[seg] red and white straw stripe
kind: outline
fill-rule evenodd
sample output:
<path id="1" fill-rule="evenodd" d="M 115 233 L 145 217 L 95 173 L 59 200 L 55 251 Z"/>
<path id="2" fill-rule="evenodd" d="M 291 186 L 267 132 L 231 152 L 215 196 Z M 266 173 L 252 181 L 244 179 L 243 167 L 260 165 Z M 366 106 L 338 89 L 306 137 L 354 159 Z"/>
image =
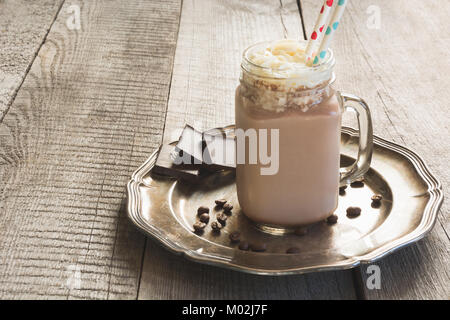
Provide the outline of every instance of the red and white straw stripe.
<path id="1" fill-rule="evenodd" d="M 314 49 L 318 43 L 319 45 L 323 34 L 328 24 L 328 19 L 330 15 L 332 8 L 334 0 L 324 0 L 324 2 L 318 17 L 316 21 L 316 24 L 308 42 L 305 54 L 307 63 L 312 58 Z"/>
<path id="2" fill-rule="evenodd" d="M 336 0 L 337 4 L 335 7 L 335 9 L 326 29 L 325 34 L 321 42 L 319 49 L 315 58 L 312 64 L 316 65 L 326 58 L 328 49 L 331 42 L 340 24 L 340 22 L 348 2 L 348 0 Z"/>

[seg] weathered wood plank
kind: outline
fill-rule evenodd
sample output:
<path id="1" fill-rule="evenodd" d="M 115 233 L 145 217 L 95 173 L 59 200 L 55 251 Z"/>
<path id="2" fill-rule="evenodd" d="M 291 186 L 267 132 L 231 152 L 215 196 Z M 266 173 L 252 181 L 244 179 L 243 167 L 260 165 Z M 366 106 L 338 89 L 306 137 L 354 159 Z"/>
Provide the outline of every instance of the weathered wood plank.
<path id="1" fill-rule="evenodd" d="M 9 107 L 31 64 L 59 10 L 63 0 L 30 1 L 20 0 L 4 0 L 0 2 L 0 122 L 8 107 Z"/>
<path id="2" fill-rule="evenodd" d="M 141 280 L 139 295 L 139 299 L 256 299 L 355 299 L 352 283 L 351 273 L 346 271 L 340 272 L 326 272 L 295 276 L 256 276 L 209 266 L 189 261 L 185 258 L 175 255 L 153 241 L 148 240 Z"/>
<path id="3" fill-rule="evenodd" d="M 0 125 L 0 298 L 136 298 L 145 239 L 129 222 L 125 213 L 125 185 L 131 173 L 161 142 L 179 20 L 180 0 L 134 1 L 74 1 L 64 4 L 10 109 Z M 66 25 L 68 5 L 79 5 L 81 14 L 81 30 L 69 30 Z"/>
<path id="4" fill-rule="evenodd" d="M 188 122 L 201 130 L 234 123 L 234 91 L 238 83 L 241 56 L 244 49 L 255 42 L 286 37 L 293 38 L 303 38 L 300 18 L 295 0 L 284 1 L 270 0 L 259 1 L 219 0 L 184 0 L 183 5 L 164 135 L 165 142 L 178 138 L 180 129 Z M 161 299 L 165 298 L 194 299 L 259 299 L 356 298 L 352 283 L 351 272 L 330 272 L 298 276 L 280 277 L 253 276 L 194 263 L 170 253 L 152 241 L 148 241 L 139 293 L 139 299 Z"/>
<path id="5" fill-rule="evenodd" d="M 449 58 L 450 45 L 448 17 L 450 13 L 450 3 L 444 2 L 400 0 L 396 1 L 384 0 L 360 0 L 350 1 L 340 28 L 332 45 L 337 57 L 337 87 L 364 97 L 371 107 L 375 133 L 411 148 L 419 153 L 443 184 L 444 192 L 450 189 L 450 172 L 447 165 L 450 160 L 450 143 L 448 136 L 450 119 L 447 109 L 450 93 L 447 89 L 450 85 L 450 63 Z M 370 299 L 425 299 L 442 298 L 446 299 L 450 298 L 449 215 L 449 206 L 447 201 L 443 206 L 434 229 L 427 238 L 414 245 L 376 263 L 381 268 L 382 290 L 367 290 L 365 285 L 366 277 L 366 268 L 361 269 L 363 287 L 365 296 Z M 322 1 L 302 0 L 303 14 L 308 36 L 312 29 Z M 375 14 L 372 10 L 380 10 L 380 29 L 369 29 L 366 21 Z"/>

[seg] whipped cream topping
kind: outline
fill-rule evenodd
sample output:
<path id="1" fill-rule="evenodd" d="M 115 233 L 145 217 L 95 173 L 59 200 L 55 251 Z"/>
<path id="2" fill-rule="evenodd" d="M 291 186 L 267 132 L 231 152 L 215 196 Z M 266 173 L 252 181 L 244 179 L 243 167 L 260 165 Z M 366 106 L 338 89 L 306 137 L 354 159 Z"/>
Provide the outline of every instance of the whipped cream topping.
<path id="1" fill-rule="evenodd" d="M 295 40 L 279 40 L 271 42 L 259 43 L 246 50 L 242 65 L 240 94 L 244 106 L 277 113 L 293 108 L 298 109 L 305 112 L 331 95 L 333 91 L 328 85 L 333 79 L 333 73 L 334 59 L 330 51 L 323 63 L 317 66 L 309 66 L 305 64 L 305 44 Z"/>
<path id="2" fill-rule="evenodd" d="M 268 79 L 264 80 L 270 83 L 272 79 L 285 80 L 285 90 L 298 87 L 313 88 L 331 79 L 332 75 L 332 66 L 330 66 L 330 52 L 322 65 L 314 66 L 308 66 L 305 62 L 305 44 L 296 40 L 279 40 L 277 41 L 269 42 L 257 44 L 249 48 L 245 53 L 243 67 L 251 74 Z M 276 85 L 280 84 L 277 80 Z"/>

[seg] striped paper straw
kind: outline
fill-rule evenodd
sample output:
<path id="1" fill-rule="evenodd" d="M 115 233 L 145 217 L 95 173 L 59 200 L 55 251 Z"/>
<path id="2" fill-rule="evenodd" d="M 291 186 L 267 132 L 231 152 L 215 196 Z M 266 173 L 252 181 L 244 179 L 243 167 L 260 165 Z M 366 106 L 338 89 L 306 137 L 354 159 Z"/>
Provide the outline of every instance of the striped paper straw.
<path id="1" fill-rule="evenodd" d="M 323 39 L 319 48 L 318 52 L 312 64 L 316 65 L 326 57 L 327 52 L 330 43 L 339 25 L 341 19 L 346 7 L 348 0 L 338 0 L 338 3 L 336 7 L 333 15 L 327 28 Z"/>
<path id="2" fill-rule="evenodd" d="M 305 55 L 306 57 L 306 63 L 312 58 L 313 50 L 316 44 L 320 40 L 327 22 L 328 17 L 333 5 L 334 0 L 324 0 L 324 3 L 319 14 L 313 31 L 308 42 Z"/>

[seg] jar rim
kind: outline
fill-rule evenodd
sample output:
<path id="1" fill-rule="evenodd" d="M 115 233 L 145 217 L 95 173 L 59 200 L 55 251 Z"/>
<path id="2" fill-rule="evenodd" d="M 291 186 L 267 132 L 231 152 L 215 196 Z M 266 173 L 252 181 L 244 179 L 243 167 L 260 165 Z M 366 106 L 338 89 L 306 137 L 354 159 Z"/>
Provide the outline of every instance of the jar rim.
<path id="1" fill-rule="evenodd" d="M 256 43 L 246 48 L 243 53 L 242 58 L 241 68 L 248 73 L 256 75 L 261 78 L 282 80 L 283 79 L 288 79 L 291 77 L 281 76 L 272 76 L 262 75 L 261 73 L 250 70 L 269 70 L 273 72 L 281 71 L 286 70 L 282 68 L 278 68 L 268 67 L 262 66 L 255 63 L 250 59 L 249 55 L 255 48 L 262 47 L 266 47 L 273 43 L 278 41 L 289 40 L 287 39 L 282 39 L 280 40 L 264 41 Z M 332 70 L 335 64 L 335 59 L 334 54 L 331 48 L 329 48 L 326 55 L 325 59 L 320 63 L 318 65 L 310 66 L 305 65 L 301 67 L 298 67 L 299 70 L 303 69 L 305 73 L 326 72 Z M 301 44 L 304 49 L 306 42 L 304 41 L 292 40 Z"/>

